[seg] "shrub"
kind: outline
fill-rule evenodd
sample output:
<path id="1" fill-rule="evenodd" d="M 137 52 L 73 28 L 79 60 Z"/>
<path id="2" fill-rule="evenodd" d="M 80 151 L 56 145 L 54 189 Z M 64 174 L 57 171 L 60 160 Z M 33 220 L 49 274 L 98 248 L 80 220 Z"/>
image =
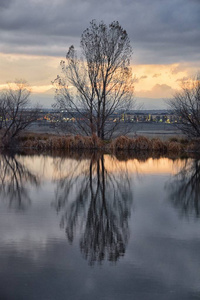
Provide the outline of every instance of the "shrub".
<path id="1" fill-rule="evenodd" d="M 167 148 L 169 152 L 172 152 L 177 153 L 181 151 L 182 149 L 181 144 L 177 142 L 169 141 L 171 142 L 168 142 Z"/>
<path id="2" fill-rule="evenodd" d="M 170 139 L 169 137 L 169 142 L 178 142 L 178 138 L 176 137 L 171 137 Z"/>
<path id="3" fill-rule="evenodd" d="M 188 144 L 189 142 L 190 141 L 186 138 L 180 138 L 179 142 L 184 145 Z"/>
<path id="4" fill-rule="evenodd" d="M 154 151 L 158 151 L 162 152 L 166 150 L 166 146 L 165 143 L 163 143 L 160 139 L 154 138 L 156 139 L 152 139 L 152 150 Z"/>
<path id="5" fill-rule="evenodd" d="M 192 152 L 200 152 L 200 140 L 199 138 L 195 138 L 197 139 L 194 139 L 189 143 L 187 147 L 187 151 Z"/>
<path id="6" fill-rule="evenodd" d="M 130 139 L 128 137 L 124 136 L 119 136 L 121 137 L 117 137 L 116 139 L 112 141 L 110 147 L 112 148 L 110 149 L 117 150 L 124 150 L 124 149 L 128 150 L 129 146 L 129 141 Z"/>
<path id="7" fill-rule="evenodd" d="M 136 146 L 136 150 L 150 150 L 152 149 L 152 145 L 151 141 L 147 138 L 142 136 L 140 136 L 136 138 L 135 142 Z"/>

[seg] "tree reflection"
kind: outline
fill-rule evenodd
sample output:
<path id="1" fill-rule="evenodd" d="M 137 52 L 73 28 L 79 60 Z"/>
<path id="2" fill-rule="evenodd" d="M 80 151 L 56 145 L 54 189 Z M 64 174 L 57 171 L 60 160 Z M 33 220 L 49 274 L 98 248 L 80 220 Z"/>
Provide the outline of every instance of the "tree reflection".
<path id="1" fill-rule="evenodd" d="M 4 200 L 8 201 L 9 207 L 13 207 L 20 209 L 24 209 L 30 202 L 29 193 L 25 184 L 29 183 L 32 185 L 39 186 L 39 180 L 37 176 L 31 173 L 27 167 L 16 158 L 16 156 L 10 155 L 1 155 L 0 158 L 0 194 Z"/>
<path id="2" fill-rule="evenodd" d="M 170 191 L 170 198 L 175 207 L 180 208 L 183 214 L 186 215 L 192 214 L 199 218 L 200 212 L 200 159 L 187 159 L 184 165 L 178 173 L 173 177 L 173 181 L 167 185 Z"/>
<path id="3" fill-rule="evenodd" d="M 80 247 L 84 257 L 93 265 L 96 261 L 101 262 L 105 259 L 112 261 L 117 261 L 120 256 L 124 255 L 129 235 L 128 220 L 130 216 L 130 208 L 132 201 L 132 197 L 129 183 L 128 172 L 118 172 L 116 165 L 115 172 L 107 172 L 105 164 L 105 159 L 104 155 L 99 155 L 93 154 L 91 160 L 84 161 L 78 166 L 79 162 L 74 162 L 73 168 L 71 165 L 70 170 L 66 176 L 58 180 L 58 184 L 55 205 L 57 210 L 62 211 L 61 226 L 65 228 L 68 240 L 72 243 L 75 233 L 80 229 L 81 234 L 80 243 Z M 116 159 L 112 161 L 116 164 Z"/>

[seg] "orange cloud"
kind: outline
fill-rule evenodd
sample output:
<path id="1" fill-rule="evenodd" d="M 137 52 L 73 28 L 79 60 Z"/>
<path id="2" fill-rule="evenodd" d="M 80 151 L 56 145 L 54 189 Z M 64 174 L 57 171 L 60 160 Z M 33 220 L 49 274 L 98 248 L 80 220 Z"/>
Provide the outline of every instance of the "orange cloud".
<path id="1" fill-rule="evenodd" d="M 138 97 L 151 98 L 168 98 L 172 97 L 175 92 L 175 90 L 170 86 L 166 84 L 155 84 L 151 90 L 143 90 L 139 91 L 136 93 Z"/>
<path id="2" fill-rule="evenodd" d="M 153 78 L 157 78 L 157 77 L 161 76 L 161 73 L 157 74 L 155 74 L 154 73 Z"/>
<path id="3" fill-rule="evenodd" d="M 0 53 L 0 89 L 3 89 L 8 81 L 14 81 L 19 78 L 26 79 L 34 93 L 43 93 L 51 88 L 51 83 L 61 71 L 60 66 L 61 57 L 42 56 L 7 54 Z M 170 95 L 176 90 L 180 88 L 180 78 L 194 77 L 199 67 L 200 70 L 200 66 L 194 63 L 184 62 L 184 63 L 165 65 L 133 65 L 132 68 L 135 79 L 135 92 L 136 96 L 143 97 L 163 98 L 172 96 Z"/>

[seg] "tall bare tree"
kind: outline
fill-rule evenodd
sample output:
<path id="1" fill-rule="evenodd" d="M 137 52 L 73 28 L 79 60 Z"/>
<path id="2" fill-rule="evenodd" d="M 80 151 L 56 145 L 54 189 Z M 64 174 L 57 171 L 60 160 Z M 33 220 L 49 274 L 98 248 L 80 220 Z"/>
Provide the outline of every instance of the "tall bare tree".
<path id="1" fill-rule="evenodd" d="M 2 138 L 4 145 L 8 145 L 17 137 L 19 133 L 32 123 L 32 122 L 36 120 L 38 116 L 38 107 L 30 109 L 30 103 L 29 98 L 31 91 L 26 81 L 22 80 L 18 80 L 13 84 L 8 84 L 8 87 L 3 92 L 0 96 L 0 119 L 1 121 L 0 126 L 3 131 Z"/>
<path id="2" fill-rule="evenodd" d="M 62 74 L 56 78 L 54 82 L 57 86 L 55 107 L 67 111 L 72 117 L 76 111 L 76 120 L 75 124 L 84 134 L 89 135 L 96 133 L 98 137 L 103 139 L 112 135 L 118 124 L 117 122 L 108 122 L 110 117 L 117 111 L 122 114 L 129 109 L 133 103 L 133 84 L 132 71 L 130 65 L 132 50 L 127 32 L 121 27 L 117 21 L 112 22 L 108 27 L 103 21 L 98 25 L 94 19 L 88 28 L 82 33 L 80 45 L 82 50 L 83 58 L 79 58 L 75 50 L 74 45 L 70 47 L 65 60 L 61 61 Z"/>
<path id="3" fill-rule="evenodd" d="M 177 123 L 177 127 L 182 130 L 182 132 L 188 136 L 189 137 L 200 137 L 200 75 L 198 75 L 195 80 L 191 80 L 188 82 L 182 84 L 182 89 L 181 91 L 176 93 L 173 99 L 169 101 L 169 104 L 174 113 L 179 117 L 180 117 L 180 121 L 181 122 Z"/>

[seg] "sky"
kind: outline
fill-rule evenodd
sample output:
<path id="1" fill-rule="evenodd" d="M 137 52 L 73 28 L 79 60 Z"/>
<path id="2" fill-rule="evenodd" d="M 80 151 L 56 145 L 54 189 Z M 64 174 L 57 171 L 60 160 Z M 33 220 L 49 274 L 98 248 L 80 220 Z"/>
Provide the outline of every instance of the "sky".
<path id="1" fill-rule="evenodd" d="M 0 89 L 4 88 L 6 83 L 21 79 L 26 79 L 32 88 L 33 96 L 39 99 L 45 107 L 53 102 L 52 82 L 60 72 L 59 62 L 64 59 L 69 47 L 73 44 L 77 50 L 80 46 L 80 38 L 83 31 L 89 26 L 89 22 L 95 18 L 99 23 L 102 19 L 107 25 L 115 20 L 126 30 L 129 36 L 133 50 L 131 65 L 135 79 L 135 98 L 145 102 L 145 108 L 162 108 L 164 98 L 172 97 L 180 87 L 181 82 L 195 77 L 200 68 L 200 0 L 79 0 L 0 0 Z"/>

